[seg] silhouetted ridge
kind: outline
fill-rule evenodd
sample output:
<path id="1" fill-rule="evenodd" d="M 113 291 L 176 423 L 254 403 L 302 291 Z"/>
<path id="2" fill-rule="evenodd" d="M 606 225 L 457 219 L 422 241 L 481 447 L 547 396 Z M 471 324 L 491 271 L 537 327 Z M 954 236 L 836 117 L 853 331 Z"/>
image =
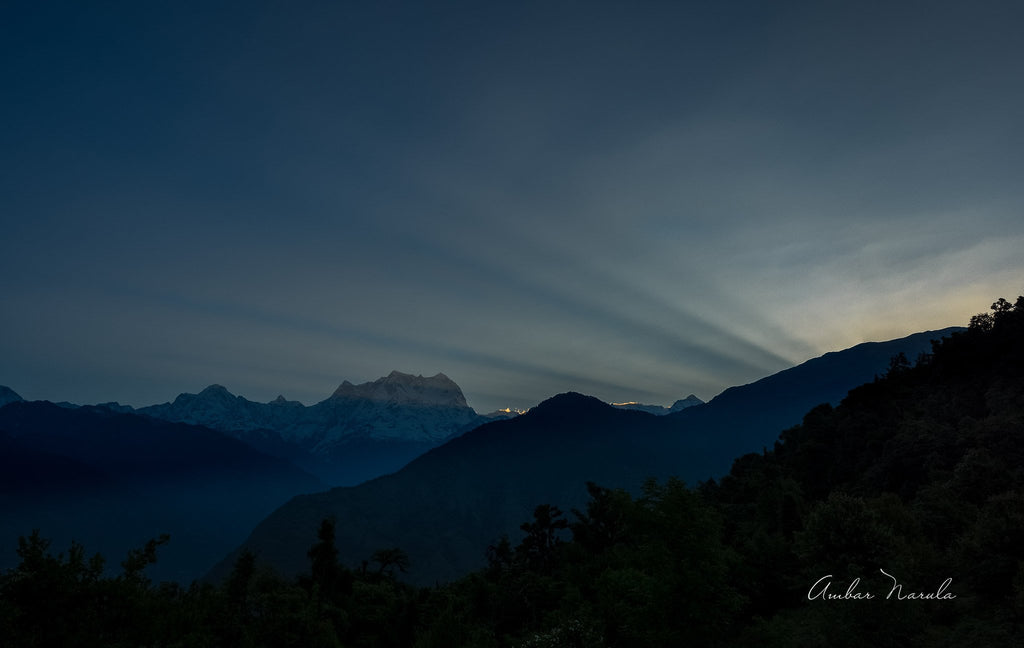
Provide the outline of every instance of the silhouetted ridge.
<path id="1" fill-rule="evenodd" d="M 617 411 L 612 406 L 594 397 L 574 392 L 566 392 L 552 397 L 542 402 L 523 415 L 531 420 L 562 417 L 576 417 L 587 414 L 603 414 L 609 411 Z"/>
<path id="2" fill-rule="evenodd" d="M 703 405 L 690 408 L 668 415 L 686 420 L 692 416 L 698 416 L 707 410 L 740 406 L 748 410 L 753 405 L 761 409 L 776 404 L 781 395 L 793 390 L 806 391 L 808 386 L 813 385 L 819 402 L 794 401 L 790 408 L 791 424 L 795 424 L 803 413 L 820 402 L 838 403 L 851 388 L 851 376 L 855 376 L 854 385 L 870 382 L 896 353 L 903 353 L 912 360 L 922 353 L 930 353 L 932 340 L 939 340 L 964 329 L 960 327 L 949 327 L 944 329 L 922 332 L 903 338 L 881 342 L 865 342 L 845 350 L 829 352 L 790 368 L 745 385 L 730 387 Z"/>
<path id="3" fill-rule="evenodd" d="M 23 401 L 23 398 L 13 390 L 5 386 L 0 386 L 0 407 L 1 407 L 9 403 Z"/>

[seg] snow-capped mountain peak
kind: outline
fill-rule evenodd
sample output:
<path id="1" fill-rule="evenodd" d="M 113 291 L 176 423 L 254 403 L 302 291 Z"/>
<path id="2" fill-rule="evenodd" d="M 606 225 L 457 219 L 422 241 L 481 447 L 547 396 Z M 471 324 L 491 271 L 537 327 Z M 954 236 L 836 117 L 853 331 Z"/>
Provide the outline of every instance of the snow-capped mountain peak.
<path id="1" fill-rule="evenodd" d="M 462 389 L 443 373 L 428 377 L 393 371 L 387 376 L 358 386 L 345 380 L 331 397 L 310 406 L 280 396 L 267 403 L 254 402 L 233 394 L 219 384 L 210 385 L 197 394 L 181 394 L 173 402 L 141 408 L 138 413 L 161 419 L 204 425 L 250 442 L 263 451 L 284 452 L 289 460 L 305 456 L 306 465 L 331 482 L 381 474 L 378 470 L 394 470 L 423 452 L 486 421 L 467 405 Z"/>
<path id="2" fill-rule="evenodd" d="M 428 377 L 403 373 L 395 370 L 387 376 L 374 381 L 355 385 L 346 380 L 333 393 L 332 398 L 359 399 L 377 402 L 424 406 L 467 408 L 468 406 L 460 387 L 443 373 Z"/>
<path id="3" fill-rule="evenodd" d="M 223 399 L 234 399 L 235 397 L 232 393 L 223 386 L 218 384 L 212 384 L 201 391 L 198 395 L 199 396 L 206 399 L 214 398 Z"/>

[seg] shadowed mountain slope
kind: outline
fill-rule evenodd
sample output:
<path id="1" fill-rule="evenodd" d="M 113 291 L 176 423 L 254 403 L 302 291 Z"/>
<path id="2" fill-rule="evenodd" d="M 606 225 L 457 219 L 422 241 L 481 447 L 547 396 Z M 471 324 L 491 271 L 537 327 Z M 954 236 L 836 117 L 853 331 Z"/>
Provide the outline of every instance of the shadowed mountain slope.
<path id="1" fill-rule="evenodd" d="M 256 522 L 297 493 L 315 491 L 323 484 L 290 464 L 257 452 L 239 441 L 203 427 L 159 421 L 133 414 L 117 413 L 101 407 L 64 408 L 48 402 L 14 402 L 0 408 L 0 537 L 3 541 L 0 568 L 14 565 L 18 537 L 37 528 L 60 545 L 74 539 L 103 554 L 114 567 L 131 549 L 164 532 L 172 536 L 151 573 L 155 578 L 188 582 L 197 577 L 241 539 Z"/>
<path id="2" fill-rule="evenodd" d="M 19 402 L 23 400 L 21 396 L 7 386 L 0 386 L 0 407 L 12 402 Z"/>
<path id="3" fill-rule="evenodd" d="M 852 388 L 871 381 L 887 371 L 891 360 L 901 353 L 912 362 L 921 354 L 932 352 L 932 343 L 964 329 L 960 326 L 924 332 L 889 341 L 864 343 L 841 351 L 827 353 L 796 366 L 746 385 L 729 388 L 705 404 L 691 407 L 666 416 L 677 421 L 689 436 L 689 451 L 703 456 L 702 469 L 696 473 L 679 473 L 690 482 L 721 476 L 728 472 L 735 457 L 771 447 L 781 431 L 800 422 L 807 411 L 822 403 L 838 404 Z"/>
<path id="4" fill-rule="evenodd" d="M 661 418 L 640 411 L 620 410 L 591 397 L 571 393 L 553 397 L 520 417 L 486 424 L 420 457 L 395 474 L 371 480 L 359 486 L 297 497 L 258 526 L 246 543 L 261 559 L 290 574 L 305 569 L 304 552 L 320 519 L 334 515 L 338 523 L 337 544 L 341 555 L 355 565 L 381 547 L 399 546 L 413 559 L 412 580 L 424 583 L 453 578 L 482 563 L 482 549 L 503 533 L 513 533 L 538 501 L 584 502 L 587 480 L 619 484 L 639 484 L 651 474 L 666 476 L 678 468 L 683 439 Z M 229 558 L 213 575 L 221 576 L 233 561 Z M 623 430 L 629 430 L 629 441 L 624 443 Z"/>

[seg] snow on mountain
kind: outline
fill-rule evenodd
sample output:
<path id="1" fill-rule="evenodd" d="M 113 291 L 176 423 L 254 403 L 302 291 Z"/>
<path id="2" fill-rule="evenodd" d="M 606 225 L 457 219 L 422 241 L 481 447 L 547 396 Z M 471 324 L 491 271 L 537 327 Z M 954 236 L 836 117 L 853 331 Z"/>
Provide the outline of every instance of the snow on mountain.
<path id="1" fill-rule="evenodd" d="M 207 387 L 197 394 L 181 393 L 173 402 L 141 408 L 138 412 L 155 418 L 204 426 L 227 432 L 263 429 L 276 429 L 291 422 L 290 411 L 277 405 L 257 403 L 233 394 L 221 385 L 214 384 Z"/>
<path id="2" fill-rule="evenodd" d="M 345 380 L 333 394 L 331 398 L 363 399 L 378 402 L 461 408 L 469 407 L 459 386 L 444 374 L 439 373 L 432 377 L 414 376 L 393 370 L 389 375 L 372 382 L 355 385 Z"/>
<path id="3" fill-rule="evenodd" d="M 269 403 L 257 403 L 233 394 L 221 385 L 211 385 L 197 394 L 181 394 L 173 402 L 141 408 L 138 413 L 164 420 L 202 425 L 229 434 L 264 452 L 289 460 L 333 485 L 351 485 L 398 469 L 417 456 L 487 421 L 468 406 L 459 386 L 442 373 L 427 378 L 394 371 L 386 377 L 358 385 L 345 381 L 329 398 L 310 406 L 279 396 Z"/>
<path id="4" fill-rule="evenodd" d="M 497 420 L 514 418 L 527 412 L 529 410 L 507 407 L 505 408 L 496 410 L 484 415 L 488 420 Z"/>
<path id="5" fill-rule="evenodd" d="M 703 404 L 703 401 L 691 393 L 687 398 L 677 400 L 672 406 L 667 408 L 659 405 L 651 405 L 634 402 L 610 403 L 614 408 L 627 409 L 637 410 L 660 416 L 679 411 L 695 405 Z"/>
<path id="6" fill-rule="evenodd" d="M 436 445 L 483 422 L 485 418 L 477 414 L 467 403 L 460 387 L 442 372 L 432 377 L 415 376 L 393 370 L 387 377 L 358 385 L 344 381 L 330 398 L 311 407 L 318 421 L 328 423 L 316 445 L 317 451 L 330 453 L 332 447 L 347 442 L 352 435 L 369 439 L 409 441 Z"/>
<path id="7" fill-rule="evenodd" d="M 460 387 L 442 372 L 430 378 L 392 371 L 387 377 L 357 385 L 344 381 L 328 399 L 308 407 L 280 396 L 269 403 L 257 403 L 235 395 L 221 385 L 211 385 L 198 394 L 181 394 L 173 402 L 142 408 L 138 412 L 160 419 L 196 424 L 231 433 L 240 438 L 251 439 L 253 432 L 273 433 L 282 443 L 301 446 L 307 452 L 326 458 L 347 453 L 355 445 L 399 443 L 425 451 L 486 421 L 469 406 Z"/>

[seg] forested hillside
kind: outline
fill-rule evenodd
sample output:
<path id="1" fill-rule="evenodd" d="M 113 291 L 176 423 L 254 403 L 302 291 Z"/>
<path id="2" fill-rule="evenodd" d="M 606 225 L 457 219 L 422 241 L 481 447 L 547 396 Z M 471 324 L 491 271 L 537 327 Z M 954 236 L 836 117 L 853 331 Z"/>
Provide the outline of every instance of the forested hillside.
<path id="1" fill-rule="evenodd" d="M 677 480 L 649 483 L 638 496 L 592 484 L 586 510 L 562 511 L 558 502 L 538 502 L 521 543 L 500 540 L 478 549 L 487 556 L 487 567 L 449 584 L 418 589 L 400 581 L 409 561 L 400 547 L 384 547 L 356 564 L 339 559 L 333 533 L 345 520 L 326 520 L 310 532 L 307 574 L 289 580 L 257 567 L 253 554 L 243 552 L 225 582 L 184 588 L 149 584 L 141 570 L 158 555 L 156 542 L 129 556 L 121 576 L 107 579 L 79 546 L 55 557 L 39 536 L 21 540 L 21 566 L 0 576 L 0 632 L 15 645 L 495 646 L 645 647 L 650 646 L 1019 646 L 1024 623 L 1024 299 L 1003 300 L 918 358 L 894 357 L 887 374 L 852 391 L 837 407 L 821 406 L 807 413 L 802 424 L 784 431 L 773 448 L 737 459 L 728 477 L 690 487 Z"/>

